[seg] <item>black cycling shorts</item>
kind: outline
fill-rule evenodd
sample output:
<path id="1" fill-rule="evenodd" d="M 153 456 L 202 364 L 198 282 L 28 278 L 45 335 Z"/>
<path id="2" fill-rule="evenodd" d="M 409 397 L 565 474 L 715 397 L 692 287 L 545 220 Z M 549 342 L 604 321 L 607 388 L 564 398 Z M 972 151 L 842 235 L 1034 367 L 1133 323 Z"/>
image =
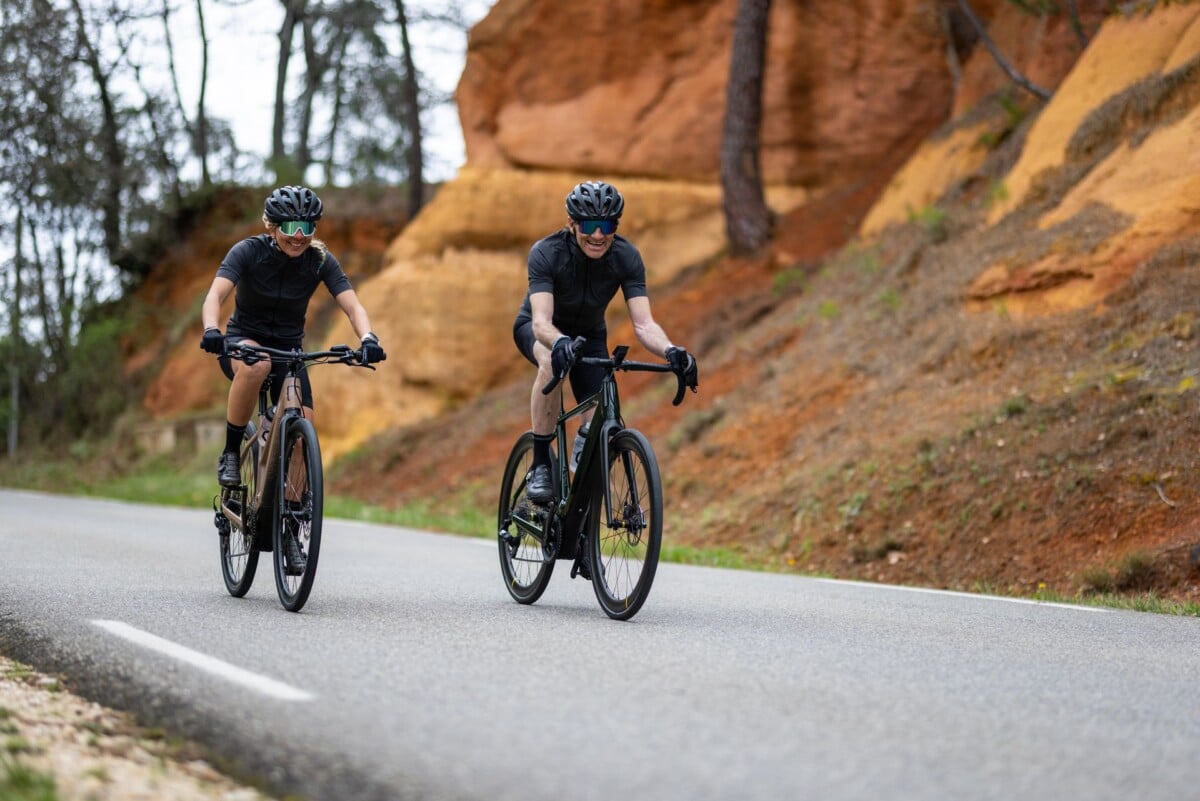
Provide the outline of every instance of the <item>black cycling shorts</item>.
<path id="1" fill-rule="evenodd" d="M 598 392 L 601 386 L 604 373 L 603 368 L 590 365 L 576 364 L 569 376 L 572 391 L 577 403 Z M 533 347 L 536 340 L 532 328 L 532 321 L 518 319 L 514 325 L 513 333 L 514 341 L 518 349 L 526 359 L 536 366 L 537 362 L 533 354 Z M 602 329 L 585 336 L 585 343 L 577 355 L 603 358 L 608 356 L 606 330 Z"/>
<path id="2" fill-rule="evenodd" d="M 283 381 L 286 376 L 287 368 L 286 362 L 273 362 L 268 380 L 270 384 L 270 401 L 273 406 L 278 403 Z M 283 350 L 299 347 L 295 342 L 265 341 L 261 338 L 255 338 L 243 336 L 229 335 L 225 340 L 228 345 L 238 344 L 250 339 L 265 347 Z M 313 394 L 310 380 L 306 370 L 300 373 L 301 397 L 303 406 L 314 409 Z M 219 358 L 219 363 L 224 374 L 232 381 L 234 374 L 230 357 L 222 354 Z"/>

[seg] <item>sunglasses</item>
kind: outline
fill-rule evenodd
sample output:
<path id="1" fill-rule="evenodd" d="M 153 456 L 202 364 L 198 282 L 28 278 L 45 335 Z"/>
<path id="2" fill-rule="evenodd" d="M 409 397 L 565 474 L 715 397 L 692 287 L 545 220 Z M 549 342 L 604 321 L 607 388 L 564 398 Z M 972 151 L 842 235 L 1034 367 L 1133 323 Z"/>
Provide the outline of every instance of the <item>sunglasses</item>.
<path id="1" fill-rule="evenodd" d="M 282 233 L 287 236 L 292 236 L 299 232 L 305 236 L 312 236 L 315 230 L 315 223 L 311 221 L 293 220 L 279 222 L 279 228 Z"/>
<path id="2" fill-rule="evenodd" d="M 588 237 L 598 230 L 603 236 L 608 236 L 614 234 L 618 226 L 618 221 L 614 220 L 581 220 L 577 222 L 579 231 Z"/>

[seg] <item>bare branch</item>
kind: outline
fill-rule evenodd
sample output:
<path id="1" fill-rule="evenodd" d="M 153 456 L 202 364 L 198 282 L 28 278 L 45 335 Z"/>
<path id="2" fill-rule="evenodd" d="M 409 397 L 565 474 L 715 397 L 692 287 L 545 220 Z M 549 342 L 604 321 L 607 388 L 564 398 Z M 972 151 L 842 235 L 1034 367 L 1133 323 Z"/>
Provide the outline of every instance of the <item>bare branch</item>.
<path id="1" fill-rule="evenodd" d="M 1037 97 L 1043 100 L 1047 100 L 1052 96 L 1051 92 L 1033 83 L 1011 65 L 1009 61 L 1005 58 L 987 32 L 986 27 L 975 13 L 967 0 L 958 0 L 960 8 L 971 23 L 985 46 L 997 64 L 1011 80 Z"/>

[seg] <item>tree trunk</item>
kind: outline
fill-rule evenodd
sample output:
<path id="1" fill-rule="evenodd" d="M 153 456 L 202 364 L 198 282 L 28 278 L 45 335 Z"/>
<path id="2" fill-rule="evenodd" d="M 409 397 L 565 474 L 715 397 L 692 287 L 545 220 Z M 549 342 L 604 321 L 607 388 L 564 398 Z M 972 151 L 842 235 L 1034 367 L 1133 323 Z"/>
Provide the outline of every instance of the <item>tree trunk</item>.
<path id="1" fill-rule="evenodd" d="M 295 28 L 303 14 L 304 0 L 284 0 L 285 16 L 279 32 L 279 53 L 278 57 L 274 106 L 273 135 L 271 160 L 278 179 L 282 180 L 286 155 L 284 139 L 285 119 L 285 94 L 287 77 L 292 48 L 292 41 Z"/>
<path id="2" fill-rule="evenodd" d="M 124 152 L 120 139 L 116 108 L 108 86 L 109 75 L 104 71 L 97 48 L 88 36 L 87 21 L 78 0 L 72 0 L 72 6 L 78 22 L 78 36 L 85 62 L 95 82 L 101 109 L 101 124 L 98 135 L 103 151 L 106 168 L 105 185 L 99 203 L 102 210 L 102 222 L 105 249 L 113 264 L 127 264 L 122 251 L 121 231 Z"/>
<path id="3" fill-rule="evenodd" d="M 208 156 L 208 129 L 205 104 L 208 69 L 208 45 L 203 7 L 203 0 L 196 0 L 196 9 L 199 27 L 201 50 L 201 71 L 197 105 L 195 131 L 195 151 L 201 165 L 202 185 L 206 187 L 210 186 L 212 182 L 207 160 Z"/>
<path id="4" fill-rule="evenodd" d="M 420 103 L 418 78 L 408 34 L 407 21 L 403 0 L 396 0 L 398 22 L 400 29 L 405 72 L 404 82 L 405 114 L 405 122 L 410 132 L 411 139 L 407 155 L 409 188 L 409 219 L 413 219 L 423 205 L 423 148 L 420 115 Z"/>
<path id="5" fill-rule="evenodd" d="M 23 290 L 21 279 L 23 267 L 23 229 L 24 215 L 22 209 L 18 208 L 15 229 L 15 248 L 13 276 L 14 288 L 10 309 L 10 335 L 12 352 L 9 365 L 10 393 L 10 415 L 7 436 L 7 452 L 10 460 L 15 458 L 18 450 L 20 412 L 19 401 L 21 342 L 21 298 Z"/>
<path id="6" fill-rule="evenodd" d="M 768 241 L 772 224 L 770 211 L 765 202 L 760 165 L 760 137 L 764 64 L 770 0 L 739 0 L 732 47 L 721 155 L 721 172 L 727 233 L 732 254 L 739 255 L 754 253 Z"/>

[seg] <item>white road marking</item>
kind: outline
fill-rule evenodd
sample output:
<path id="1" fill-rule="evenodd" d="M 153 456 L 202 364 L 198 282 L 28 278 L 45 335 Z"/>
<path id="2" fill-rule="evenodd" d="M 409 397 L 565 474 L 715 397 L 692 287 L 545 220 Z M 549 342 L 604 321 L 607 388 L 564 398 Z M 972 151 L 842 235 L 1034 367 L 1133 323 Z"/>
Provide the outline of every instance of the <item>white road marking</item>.
<path id="1" fill-rule="evenodd" d="M 226 680 L 242 685 L 262 694 L 286 701 L 308 701 L 316 699 L 312 694 L 262 675 L 254 673 L 207 655 L 141 630 L 120 621 L 108 620 L 92 620 L 93 624 L 111 633 L 137 644 L 201 669 Z"/>
<path id="2" fill-rule="evenodd" d="M 1018 598 L 927 588 L 824 578 L 816 578 L 813 580 L 829 583 L 908 591 L 920 593 L 937 594 L 1031 605 L 1055 607 L 1090 612 L 1109 612 L 1107 608 L 1076 605 L 1030 599 Z"/>

